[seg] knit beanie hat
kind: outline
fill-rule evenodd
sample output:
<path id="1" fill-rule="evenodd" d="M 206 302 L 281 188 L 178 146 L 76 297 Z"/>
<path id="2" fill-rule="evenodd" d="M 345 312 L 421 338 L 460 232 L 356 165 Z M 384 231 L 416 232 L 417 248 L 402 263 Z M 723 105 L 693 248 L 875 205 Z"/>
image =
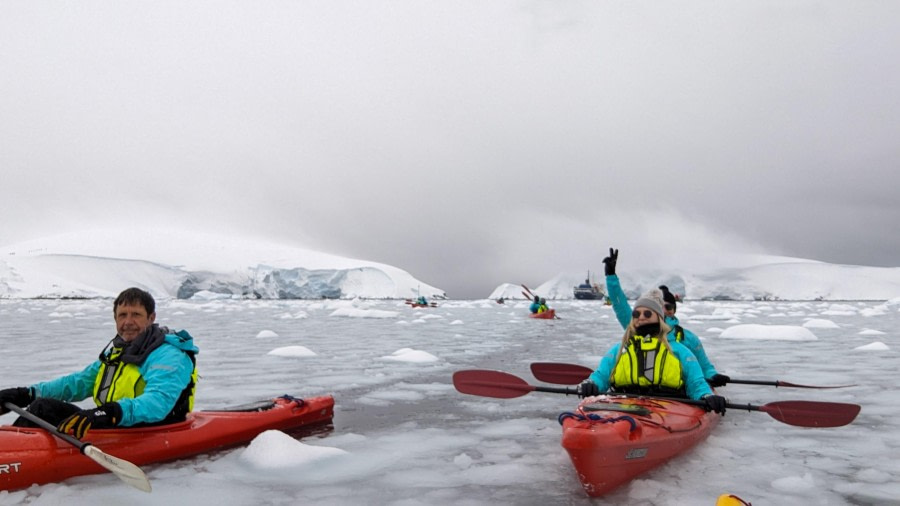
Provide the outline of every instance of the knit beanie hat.
<path id="1" fill-rule="evenodd" d="M 663 306 L 663 293 L 658 289 L 652 289 L 640 296 L 640 297 L 635 303 L 634 308 L 645 307 L 657 313 L 662 321 L 665 319 L 665 314 Z"/>
<path id="2" fill-rule="evenodd" d="M 673 309 L 677 306 L 677 300 L 675 296 L 671 293 L 666 285 L 662 285 L 658 287 L 662 292 L 664 302 L 672 305 Z"/>

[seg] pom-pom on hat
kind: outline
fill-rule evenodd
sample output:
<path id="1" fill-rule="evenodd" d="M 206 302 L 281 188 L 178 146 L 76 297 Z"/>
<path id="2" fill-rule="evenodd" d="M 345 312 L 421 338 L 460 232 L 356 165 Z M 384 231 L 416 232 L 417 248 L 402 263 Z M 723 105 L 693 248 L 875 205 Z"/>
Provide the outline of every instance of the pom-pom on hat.
<path id="1" fill-rule="evenodd" d="M 640 297 L 635 303 L 635 308 L 640 307 L 645 307 L 657 313 L 662 321 L 663 319 L 664 321 L 665 315 L 663 304 L 663 292 L 658 289 L 652 289 L 640 296 Z"/>

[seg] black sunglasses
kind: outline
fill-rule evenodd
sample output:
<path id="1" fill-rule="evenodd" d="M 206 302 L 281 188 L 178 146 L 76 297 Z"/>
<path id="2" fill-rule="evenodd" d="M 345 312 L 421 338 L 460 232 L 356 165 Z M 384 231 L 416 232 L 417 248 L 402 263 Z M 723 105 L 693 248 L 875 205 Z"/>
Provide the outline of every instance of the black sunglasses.
<path id="1" fill-rule="evenodd" d="M 646 318 L 650 318 L 652 315 L 653 313 L 654 312 L 648 309 L 644 309 L 646 310 L 643 310 L 643 317 Z M 642 312 L 642 311 L 636 309 L 632 312 L 632 316 L 634 320 L 635 319 L 639 318 Z"/>
<path id="2" fill-rule="evenodd" d="M 670 303 L 665 303 L 664 306 L 666 310 L 673 310 L 675 309 L 675 305 Z"/>

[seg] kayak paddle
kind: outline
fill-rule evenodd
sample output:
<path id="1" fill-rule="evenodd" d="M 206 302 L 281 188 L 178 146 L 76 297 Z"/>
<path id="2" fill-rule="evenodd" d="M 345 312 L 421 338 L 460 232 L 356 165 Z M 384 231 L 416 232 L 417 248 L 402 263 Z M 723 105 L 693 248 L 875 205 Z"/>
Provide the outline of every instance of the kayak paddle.
<path id="1" fill-rule="evenodd" d="M 861 410 L 861 406 L 855 404 L 809 401 L 776 401 L 761 406 L 749 404 L 726 403 L 726 408 L 732 409 L 764 412 L 773 418 L 788 425 L 804 427 L 839 427 L 851 423 Z M 453 379 L 454 387 L 461 393 L 496 398 L 514 398 L 523 396 L 533 391 L 541 392 L 570 394 L 577 395 L 577 389 L 535 386 L 516 376 L 505 372 L 489 370 L 466 370 L 454 372 Z M 706 403 L 701 400 L 644 395 L 610 393 L 615 395 L 673 401 L 705 407 Z"/>
<path id="2" fill-rule="evenodd" d="M 577 384 L 589 377 L 593 370 L 580 365 L 560 363 L 549 363 L 540 362 L 531 364 L 531 371 L 538 380 L 556 384 Z M 853 387 L 858 385 L 815 386 L 799 384 L 777 380 L 773 381 L 731 379 L 726 383 L 758 385 L 814 389 L 828 389 Z"/>
<path id="3" fill-rule="evenodd" d="M 521 285 L 524 290 L 523 294 L 525 294 L 527 291 L 528 299 L 534 300 L 534 295 L 531 291 L 526 285 L 522 284 Z"/>
<path id="4" fill-rule="evenodd" d="M 536 379 L 549 383 L 557 384 L 574 385 L 578 384 L 589 377 L 594 372 L 590 368 L 579 365 L 562 363 L 541 362 L 531 363 L 530 368 Z"/>
<path id="5" fill-rule="evenodd" d="M 57 430 L 55 426 L 14 404 L 6 402 L 4 406 L 49 432 L 60 439 L 76 447 L 85 455 L 120 478 L 125 483 L 144 492 L 151 492 L 151 484 L 143 471 L 136 465 L 123 459 L 109 455 L 90 443 L 83 442 L 78 439 Z"/>
<path id="6" fill-rule="evenodd" d="M 554 393 L 560 393 L 577 395 L 577 389 L 535 386 L 529 384 L 522 379 L 511 374 L 499 371 L 485 370 L 465 370 L 454 372 L 453 377 L 453 382 L 456 389 L 460 392 L 466 394 L 497 398 L 514 398 L 523 396 L 530 392 L 535 391 Z"/>
<path id="7" fill-rule="evenodd" d="M 730 379 L 727 383 L 741 384 L 762 385 L 780 387 L 807 388 L 808 389 L 824 389 L 845 388 L 858 386 L 854 384 L 850 385 L 822 386 L 817 386 L 797 384 L 778 380 L 774 381 L 746 380 L 738 379 Z"/>

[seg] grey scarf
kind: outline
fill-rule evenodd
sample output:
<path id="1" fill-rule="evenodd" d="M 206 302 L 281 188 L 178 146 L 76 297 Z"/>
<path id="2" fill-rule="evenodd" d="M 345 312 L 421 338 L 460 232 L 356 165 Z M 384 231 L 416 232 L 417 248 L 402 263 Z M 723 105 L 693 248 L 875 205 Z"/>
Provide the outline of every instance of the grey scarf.
<path id="1" fill-rule="evenodd" d="M 161 327 L 157 324 L 152 324 L 134 339 L 130 342 L 127 342 L 118 335 L 113 339 L 112 344 L 114 348 L 121 348 L 122 352 L 119 358 L 123 363 L 127 363 L 139 365 L 145 360 L 150 353 L 163 344 L 166 335 L 170 330 L 166 327 Z"/>

